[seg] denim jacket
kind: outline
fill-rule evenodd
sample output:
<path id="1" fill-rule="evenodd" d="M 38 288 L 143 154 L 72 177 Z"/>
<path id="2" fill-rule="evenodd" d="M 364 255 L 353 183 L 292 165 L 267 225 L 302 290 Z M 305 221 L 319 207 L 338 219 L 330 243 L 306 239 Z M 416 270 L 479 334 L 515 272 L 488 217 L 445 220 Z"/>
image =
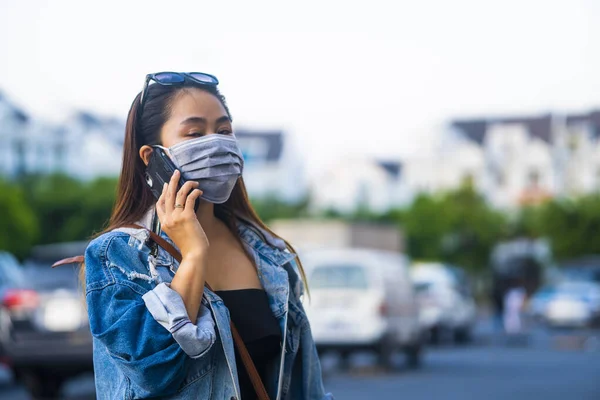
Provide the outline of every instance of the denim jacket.
<path id="1" fill-rule="evenodd" d="M 86 273 L 86 299 L 94 347 L 94 363 L 97 399 L 132 399 L 156 397 L 171 399 L 240 399 L 234 345 L 229 325 L 229 313 L 219 296 L 205 288 L 199 315 L 195 324 L 190 321 L 181 297 L 169 285 L 178 267 L 177 261 L 159 246 L 157 254 L 148 245 L 148 231 L 122 228 L 101 235 L 90 243 L 85 253 Z M 308 322 L 300 300 L 304 290 L 293 255 L 285 250 L 282 242 L 252 224 L 239 221 L 238 231 L 245 247 L 254 258 L 261 283 L 267 294 L 271 310 L 278 321 L 282 332 L 282 352 L 268 367 L 264 384 L 272 400 L 334 399 L 324 391 L 320 364 Z M 148 215 L 139 224 L 148 227 Z M 164 231 L 161 236 L 173 244 Z"/>

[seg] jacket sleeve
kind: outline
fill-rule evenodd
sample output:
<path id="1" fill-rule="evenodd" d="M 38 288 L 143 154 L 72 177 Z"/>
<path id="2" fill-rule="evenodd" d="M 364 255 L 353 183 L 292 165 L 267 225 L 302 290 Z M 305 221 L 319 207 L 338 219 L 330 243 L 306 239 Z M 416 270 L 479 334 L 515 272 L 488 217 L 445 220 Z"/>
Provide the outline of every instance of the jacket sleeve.
<path id="1" fill-rule="evenodd" d="M 302 302 L 302 297 L 304 294 L 304 283 L 301 278 L 300 269 L 296 260 L 292 260 L 286 266 L 288 273 L 290 288 L 292 295 L 290 300 L 288 313 L 292 322 L 298 329 L 298 352 L 293 362 L 289 393 L 291 399 L 333 400 L 334 398 L 332 394 L 325 391 L 322 376 L 322 369 L 320 361 L 309 323 Z"/>
<path id="2" fill-rule="evenodd" d="M 139 254 L 140 250 L 127 244 L 127 240 L 113 237 L 111 244 L 92 243 L 86 252 L 86 296 L 91 334 L 104 346 L 116 365 L 130 381 L 134 397 L 164 396 L 174 393 L 179 389 L 186 376 L 186 362 L 192 358 L 200 359 L 209 350 L 216 340 L 212 316 L 204 306 L 195 325 L 188 318 L 182 298 L 165 283 L 154 286 L 150 284 L 151 276 L 143 273 L 149 271 Z M 103 276 L 103 282 L 98 281 L 99 276 Z"/>
<path id="3" fill-rule="evenodd" d="M 323 385 L 322 370 L 320 361 L 314 340 L 313 339 L 309 323 L 307 322 L 300 328 L 300 336 L 298 352 L 293 362 L 292 371 L 290 382 L 290 398 L 294 399 L 329 400 L 334 400 L 334 396 L 330 393 L 326 392 Z M 302 305 L 298 306 L 303 310 Z"/>

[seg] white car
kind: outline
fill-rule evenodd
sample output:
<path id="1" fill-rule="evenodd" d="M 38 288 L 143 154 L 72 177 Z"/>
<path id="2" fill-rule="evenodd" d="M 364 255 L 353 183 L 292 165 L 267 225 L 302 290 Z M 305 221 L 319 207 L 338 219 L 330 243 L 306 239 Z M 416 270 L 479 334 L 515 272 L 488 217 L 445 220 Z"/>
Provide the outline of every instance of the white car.
<path id="1" fill-rule="evenodd" d="M 307 272 L 310 291 L 310 299 L 305 296 L 304 303 L 314 339 L 320 353 L 332 350 L 338 351 L 345 362 L 352 352 L 363 350 L 376 351 L 380 365 L 389 368 L 392 354 L 397 350 L 405 352 L 410 366 L 417 366 L 420 362 L 423 335 L 420 327 L 418 309 L 408 271 L 408 260 L 402 255 L 380 251 L 351 249 L 314 250 L 303 253 L 302 260 Z"/>
<path id="2" fill-rule="evenodd" d="M 585 327 L 600 322 L 600 284 L 594 282 L 578 281 L 568 281 L 557 284 L 554 288 L 550 297 L 547 299 L 541 312 L 543 319 L 550 325 L 556 326 Z"/>
<path id="3" fill-rule="evenodd" d="M 423 329 L 429 332 L 429 338 L 434 343 L 439 342 L 441 336 L 445 333 L 451 333 L 457 342 L 467 342 L 471 337 L 471 331 L 476 319 L 476 304 L 471 294 L 463 272 L 455 267 L 440 263 L 416 263 L 411 269 L 411 276 L 416 290 L 420 308 L 420 321 Z"/>

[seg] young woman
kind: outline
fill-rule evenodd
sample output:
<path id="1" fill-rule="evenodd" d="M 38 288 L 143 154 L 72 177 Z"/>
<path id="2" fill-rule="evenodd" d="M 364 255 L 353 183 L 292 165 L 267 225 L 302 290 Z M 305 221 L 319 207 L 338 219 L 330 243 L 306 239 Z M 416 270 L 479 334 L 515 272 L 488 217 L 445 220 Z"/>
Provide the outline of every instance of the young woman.
<path id="1" fill-rule="evenodd" d="M 169 399 L 256 399 L 257 395 L 234 343 L 229 323 L 233 321 L 259 373 L 270 399 L 333 399 L 323 388 L 320 365 L 308 322 L 300 300 L 304 290 L 304 272 L 290 245 L 270 231 L 260 220 L 249 203 L 242 177 L 243 160 L 233 132 L 231 116 L 214 76 L 201 73 L 166 73 L 148 74 L 143 90 L 134 100 L 127 119 L 122 167 L 116 202 L 108 229 L 90 243 L 85 255 L 86 300 L 94 343 L 94 365 L 98 399 L 131 399 L 157 397 Z M 145 174 L 152 152 L 163 148 L 178 169 L 164 186 L 158 202 L 151 192 Z M 181 262 L 149 239 L 152 227 L 160 226 L 160 236 L 180 251 Z M 180 175 L 187 181 L 178 189 Z M 126 227 L 135 223 L 148 229 Z"/>

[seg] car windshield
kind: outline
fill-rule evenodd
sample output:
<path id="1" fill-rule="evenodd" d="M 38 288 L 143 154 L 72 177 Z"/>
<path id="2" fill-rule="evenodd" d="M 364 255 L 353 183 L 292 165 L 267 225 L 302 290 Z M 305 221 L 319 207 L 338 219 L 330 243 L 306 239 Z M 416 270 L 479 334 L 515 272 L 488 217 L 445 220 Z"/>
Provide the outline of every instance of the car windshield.
<path id="1" fill-rule="evenodd" d="M 17 287 L 23 284 L 24 278 L 22 269 L 15 257 L 8 253 L 4 252 L 0 252 L 0 287 L 4 286 L 8 286 L 10 287 L 15 286 Z"/>
<path id="2" fill-rule="evenodd" d="M 577 296 L 581 295 L 585 295 L 598 290 L 598 286 L 590 283 L 582 282 L 567 282 L 557 286 L 556 291 L 557 293 L 567 295 Z"/>
<path id="3" fill-rule="evenodd" d="M 310 276 L 310 287 L 315 289 L 324 288 L 339 288 L 360 289 L 364 289 L 368 288 L 368 282 L 364 267 L 353 265 L 327 265 L 315 267 Z"/>
<path id="4" fill-rule="evenodd" d="M 414 285 L 415 292 L 420 293 L 427 292 L 430 288 L 432 285 L 431 283 L 427 282 L 415 282 Z"/>
<path id="5" fill-rule="evenodd" d="M 27 285 L 38 290 L 50 290 L 63 288 L 76 290 L 79 288 L 78 267 L 75 263 L 61 266 L 56 268 L 52 268 L 50 263 L 34 260 L 30 260 L 24 263 L 24 269 L 25 281 Z"/>
<path id="6" fill-rule="evenodd" d="M 553 295 L 556 291 L 556 288 L 553 286 L 545 286 L 538 290 L 536 294 L 535 292 L 535 297 L 544 297 Z"/>

